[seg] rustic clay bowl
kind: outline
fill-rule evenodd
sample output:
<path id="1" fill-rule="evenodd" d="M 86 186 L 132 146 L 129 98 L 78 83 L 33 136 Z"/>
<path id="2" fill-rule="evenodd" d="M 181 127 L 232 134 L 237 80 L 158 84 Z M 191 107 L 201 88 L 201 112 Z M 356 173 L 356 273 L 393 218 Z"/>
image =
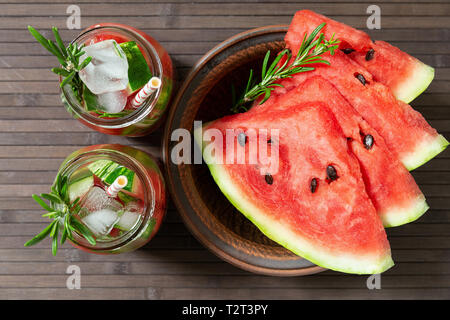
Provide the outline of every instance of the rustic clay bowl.
<path id="1" fill-rule="evenodd" d="M 197 62 L 178 92 L 168 117 L 164 135 L 163 152 L 168 185 L 172 198 L 188 228 L 197 239 L 219 257 L 240 268 L 256 273 L 280 276 L 293 276 L 310 274 L 319 272 L 323 269 L 283 248 L 265 236 L 230 203 L 222 193 L 211 176 L 206 164 L 186 164 L 176 165 L 171 160 L 171 150 L 179 141 L 171 141 L 171 134 L 175 128 L 184 128 L 192 131 L 194 119 L 205 122 L 219 118 L 230 113 L 232 99 L 231 88 L 233 83 L 238 93 L 243 91 L 251 69 L 260 70 L 265 53 L 269 50 L 275 54 L 284 46 L 283 39 L 288 26 L 268 26 L 241 33 L 223 42 L 211 50 Z"/>

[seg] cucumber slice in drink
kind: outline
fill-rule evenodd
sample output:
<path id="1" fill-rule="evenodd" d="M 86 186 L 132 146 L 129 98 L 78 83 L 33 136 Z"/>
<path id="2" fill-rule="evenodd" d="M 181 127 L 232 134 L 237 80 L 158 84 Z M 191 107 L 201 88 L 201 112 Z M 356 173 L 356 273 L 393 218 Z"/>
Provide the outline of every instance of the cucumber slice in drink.
<path id="1" fill-rule="evenodd" d="M 127 58 L 128 62 L 128 90 L 130 93 L 134 93 L 145 85 L 149 81 L 152 76 L 152 74 L 148 65 L 137 44 L 133 41 L 125 42 L 119 44 L 125 54 Z"/>
<path id="2" fill-rule="evenodd" d="M 91 172 L 101 179 L 101 180 L 110 185 L 114 182 L 116 178 L 122 175 L 126 176 L 128 180 L 128 183 L 123 189 L 131 192 L 133 184 L 134 178 L 135 173 L 129 169 L 117 163 L 110 160 L 97 160 L 87 166 Z"/>
<path id="3" fill-rule="evenodd" d="M 68 186 L 69 199 L 71 203 L 77 199 L 77 198 L 81 198 L 89 189 L 94 183 L 93 176 L 89 176 L 72 183 Z"/>
<path id="4" fill-rule="evenodd" d="M 141 216 L 139 214 L 135 212 L 125 211 L 120 216 L 119 220 L 115 225 L 114 227 L 124 231 L 128 231 L 132 229 L 136 224 Z"/>

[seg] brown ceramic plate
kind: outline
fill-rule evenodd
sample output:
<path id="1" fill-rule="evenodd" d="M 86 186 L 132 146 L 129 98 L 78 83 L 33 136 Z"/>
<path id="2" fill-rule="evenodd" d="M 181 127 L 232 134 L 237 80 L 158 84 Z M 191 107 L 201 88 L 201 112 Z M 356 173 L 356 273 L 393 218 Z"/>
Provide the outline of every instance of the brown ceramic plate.
<path id="1" fill-rule="evenodd" d="M 214 181 L 206 164 L 185 164 L 177 165 L 170 161 L 171 150 L 179 141 L 171 142 L 171 134 L 175 128 L 185 128 L 192 132 L 194 120 L 210 121 L 229 114 L 232 101 L 231 88 L 233 83 L 237 92 L 242 92 L 248 78 L 250 69 L 260 70 L 265 53 L 269 50 L 275 54 L 284 46 L 283 39 L 288 27 L 284 26 L 269 26 L 250 30 L 236 35 L 219 44 L 200 59 L 193 68 L 177 94 L 168 117 L 164 134 L 163 151 L 168 186 L 173 200 L 188 228 L 199 241 L 219 257 L 238 267 L 252 272 L 269 275 L 285 276 L 307 275 L 325 270 L 283 248 L 265 236 L 228 201 Z"/>

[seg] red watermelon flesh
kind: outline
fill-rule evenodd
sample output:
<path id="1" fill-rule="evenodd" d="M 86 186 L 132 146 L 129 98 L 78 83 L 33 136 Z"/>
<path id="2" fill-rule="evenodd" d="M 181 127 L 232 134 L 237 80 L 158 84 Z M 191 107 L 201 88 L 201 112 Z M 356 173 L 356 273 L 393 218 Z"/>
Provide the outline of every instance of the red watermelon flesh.
<path id="1" fill-rule="evenodd" d="M 373 75 L 375 80 L 389 87 L 398 99 L 407 103 L 410 102 L 426 89 L 434 78 L 434 69 L 394 46 L 382 41 L 375 41 L 374 43 L 366 33 L 341 23 L 309 10 L 301 10 L 296 13 L 292 21 L 287 35 L 285 40 L 290 43 L 292 50 L 298 49 L 305 33 L 309 34 L 320 24 L 325 22 L 326 26 L 322 30 L 327 40 L 334 34 L 341 41 L 339 49 L 349 52 L 349 56 L 367 69 Z"/>
<path id="2" fill-rule="evenodd" d="M 377 40 L 371 45 L 370 49 L 363 51 L 356 51 L 349 54 L 349 56 L 369 71 L 372 75 L 375 81 L 382 83 L 390 88 L 396 97 L 398 99 L 406 103 L 410 102 L 426 89 L 434 77 L 434 69 L 429 66 L 424 64 L 417 59 L 402 51 L 398 48 L 386 42 Z M 373 50 L 369 57 L 369 50 Z"/>
<path id="3" fill-rule="evenodd" d="M 373 80 L 371 74 L 361 66 L 338 50 L 333 56 L 326 54 L 322 57 L 329 61 L 331 65 L 321 64 L 313 65 L 316 70 L 296 74 L 290 79 L 286 79 L 281 82 L 287 89 L 296 87 L 307 79 L 319 75 L 331 82 L 367 123 L 377 131 L 384 139 L 388 147 L 400 160 L 408 170 L 412 170 L 425 163 L 445 149 L 449 142 L 429 125 L 422 115 L 407 104 L 397 100 L 390 90 L 384 85 Z M 288 40 L 286 45 L 296 53 Z"/>
<path id="4" fill-rule="evenodd" d="M 303 103 L 315 101 L 325 104 L 334 114 L 348 140 L 349 147 L 359 161 L 367 192 L 371 199 L 385 227 L 389 227 L 401 225 L 417 219 L 428 209 L 425 198 L 411 175 L 395 156 L 388 149 L 383 139 L 356 111 L 344 98 L 331 83 L 319 76 L 314 76 L 284 94 L 273 94 L 264 104 L 252 107 L 261 110 L 285 110 Z M 368 134 L 372 137 L 373 145 L 364 144 L 364 139 Z M 282 93 L 283 89 L 277 92 Z"/>
<path id="5" fill-rule="evenodd" d="M 322 102 L 304 104 L 283 110 L 263 110 L 259 112 L 257 108 L 248 112 L 225 117 L 205 125 L 203 130 L 217 129 L 221 138 L 216 138 L 211 142 L 205 142 L 202 138 L 201 128 L 195 131 L 196 140 L 203 148 L 203 155 L 213 177 L 221 190 L 234 206 L 248 218 L 268 237 L 295 253 L 323 267 L 343 272 L 369 274 L 382 272 L 393 265 L 390 253 L 390 249 L 383 226 L 371 201 L 366 193 L 358 162 L 347 146 L 347 140 L 333 114 Z M 248 135 L 248 140 L 243 146 L 234 139 L 223 146 L 220 141 L 226 141 L 225 134 L 227 129 L 238 129 L 244 132 L 262 129 L 278 129 L 280 134 L 277 138 L 271 135 L 267 143 L 271 153 L 277 145 L 279 152 L 279 163 L 278 170 L 268 172 L 260 168 L 267 168 L 261 159 L 260 148 L 251 148 L 250 145 L 259 139 L 259 135 Z M 212 145 L 223 151 L 224 157 L 232 151 L 236 162 L 236 148 L 245 148 L 246 162 L 242 164 L 228 164 L 214 163 L 219 152 L 205 152 Z M 327 166 L 334 166 L 338 178 L 330 181 Z M 259 160 L 256 164 L 248 161 L 256 153 Z M 318 184 L 312 193 L 311 183 L 314 178 Z"/>

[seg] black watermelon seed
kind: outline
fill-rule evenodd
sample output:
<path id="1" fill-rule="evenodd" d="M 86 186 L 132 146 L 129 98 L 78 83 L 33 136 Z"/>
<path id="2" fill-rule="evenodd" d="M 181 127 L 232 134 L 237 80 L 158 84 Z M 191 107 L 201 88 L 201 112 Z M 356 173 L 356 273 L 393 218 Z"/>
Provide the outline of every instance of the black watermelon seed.
<path id="1" fill-rule="evenodd" d="M 368 150 L 372 148 L 374 141 L 374 139 L 372 135 L 369 134 L 365 136 L 363 140 L 364 145 L 367 150 L 368 148 Z"/>
<path id="2" fill-rule="evenodd" d="M 238 142 L 241 146 L 245 146 L 246 140 L 247 137 L 246 137 L 245 133 L 242 132 L 238 134 L 237 138 Z"/>
<path id="3" fill-rule="evenodd" d="M 364 85 L 366 85 L 366 81 L 365 77 L 361 74 L 358 73 L 354 76 Z"/>
<path id="4" fill-rule="evenodd" d="M 328 179 L 332 181 L 336 180 L 338 177 L 336 170 L 334 167 L 335 166 L 330 165 L 328 166 L 327 166 L 326 170 Z"/>
<path id="5" fill-rule="evenodd" d="M 355 51 L 353 48 L 345 48 L 340 50 L 342 51 L 342 52 L 346 54 L 349 54 Z"/>
<path id="6" fill-rule="evenodd" d="M 316 190 L 318 185 L 318 182 L 316 178 L 314 178 L 311 180 L 310 187 L 311 193 L 315 193 Z"/>
<path id="7" fill-rule="evenodd" d="M 369 61 L 373 59 L 374 57 L 375 50 L 374 49 L 370 49 L 366 54 L 365 59 L 367 61 Z"/>
<path id="8" fill-rule="evenodd" d="M 272 142 L 271 138 L 270 140 L 269 138 L 267 141 L 268 144 L 271 144 Z"/>
<path id="9" fill-rule="evenodd" d="M 273 178 L 271 174 L 266 174 L 265 176 L 265 180 L 267 184 L 272 185 L 273 183 Z"/>

